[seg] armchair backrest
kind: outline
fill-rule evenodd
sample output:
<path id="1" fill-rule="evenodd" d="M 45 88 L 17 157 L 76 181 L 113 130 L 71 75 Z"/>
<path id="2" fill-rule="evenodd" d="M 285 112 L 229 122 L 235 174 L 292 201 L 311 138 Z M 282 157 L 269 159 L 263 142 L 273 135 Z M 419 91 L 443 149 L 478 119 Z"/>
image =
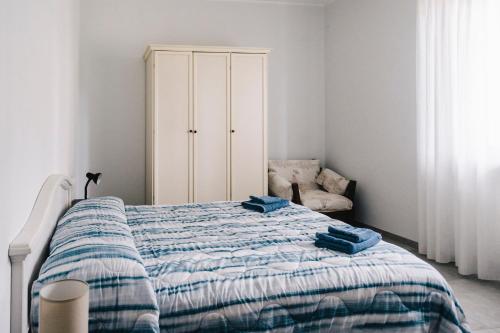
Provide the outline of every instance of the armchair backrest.
<path id="1" fill-rule="evenodd" d="M 317 189 L 316 179 L 319 174 L 321 169 L 319 160 L 269 160 L 269 173 L 276 173 L 290 182 L 300 184 L 300 189 Z"/>

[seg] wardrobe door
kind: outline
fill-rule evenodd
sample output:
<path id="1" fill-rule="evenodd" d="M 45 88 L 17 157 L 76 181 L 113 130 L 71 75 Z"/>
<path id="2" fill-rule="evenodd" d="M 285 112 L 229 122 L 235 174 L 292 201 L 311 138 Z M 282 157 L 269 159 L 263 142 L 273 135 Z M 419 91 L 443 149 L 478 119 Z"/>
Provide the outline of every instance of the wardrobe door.
<path id="1" fill-rule="evenodd" d="M 156 53 L 155 65 L 156 81 L 156 116 L 155 155 L 156 159 L 155 170 L 155 204 L 182 204 L 192 201 L 190 188 L 191 184 L 191 136 L 188 130 L 192 129 L 190 116 L 192 107 L 191 96 L 192 78 L 192 52 L 172 52 L 162 51 Z"/>
<path id="2" fill-rule="evenodd" d="M 266 57 L 262 54 L 242 54 L 232 53 L 231 58 L 231 200 L 247 200 L 249 195 L 262 195 L 267 193 L 267 182 L 266 103 Z"/>
<path id="3" fill-rule="evenodd" d="M 229 141 L 230 131 L 229 114 L 230 88 L 229 84 L 230 78 L 229 74 L 230 58 L 229 53 L 194 53 L 194 138 L 194 202 L 204 202 L 229 200 L 229 158 L 230 150 Z"/>

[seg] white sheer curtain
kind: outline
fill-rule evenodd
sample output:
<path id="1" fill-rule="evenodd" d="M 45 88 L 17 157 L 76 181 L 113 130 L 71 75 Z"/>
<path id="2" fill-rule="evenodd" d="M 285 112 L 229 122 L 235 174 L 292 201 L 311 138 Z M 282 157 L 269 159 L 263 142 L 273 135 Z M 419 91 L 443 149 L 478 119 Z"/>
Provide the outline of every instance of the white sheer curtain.
<path id="1" fill-rule="evenodd" d="M 418 115 L 419 243 L 420 252 L 439 262 L 455 262 L 461 274 L 478 274 L 479 278 L 500 280 L 500 0 L 419 0 L 418 7 L 417 75 L 418 79 Z"/>

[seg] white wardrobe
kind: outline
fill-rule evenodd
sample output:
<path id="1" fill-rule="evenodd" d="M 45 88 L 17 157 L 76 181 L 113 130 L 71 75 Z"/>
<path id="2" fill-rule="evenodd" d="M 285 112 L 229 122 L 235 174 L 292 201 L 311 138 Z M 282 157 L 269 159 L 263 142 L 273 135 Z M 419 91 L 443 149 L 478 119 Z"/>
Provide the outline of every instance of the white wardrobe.
<path id="1" fill-rule="evenodd" d="M 231 200 L 246 200 L 250 194 L 261 195 L 267 194 L 267 54 L 270 50 L 264 49 L 167 45 L 150 45 L 145 52 L 146 68 L 146 110 L 146 199 L 148 204 L 176 204 Z"/>

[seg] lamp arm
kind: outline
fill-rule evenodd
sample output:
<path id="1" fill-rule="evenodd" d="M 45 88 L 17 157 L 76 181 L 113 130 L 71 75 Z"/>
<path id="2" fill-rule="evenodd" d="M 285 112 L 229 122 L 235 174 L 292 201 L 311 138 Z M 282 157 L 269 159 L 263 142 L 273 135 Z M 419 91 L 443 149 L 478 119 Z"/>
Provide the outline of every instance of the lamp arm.
<path id="1" fill-rule="evenodd" d="M 90 178 L 89 178 L 86 183 L 84 193 L 84 199 L 87 199 L 87 189 L 89 184 L 91 180 Z"/>

